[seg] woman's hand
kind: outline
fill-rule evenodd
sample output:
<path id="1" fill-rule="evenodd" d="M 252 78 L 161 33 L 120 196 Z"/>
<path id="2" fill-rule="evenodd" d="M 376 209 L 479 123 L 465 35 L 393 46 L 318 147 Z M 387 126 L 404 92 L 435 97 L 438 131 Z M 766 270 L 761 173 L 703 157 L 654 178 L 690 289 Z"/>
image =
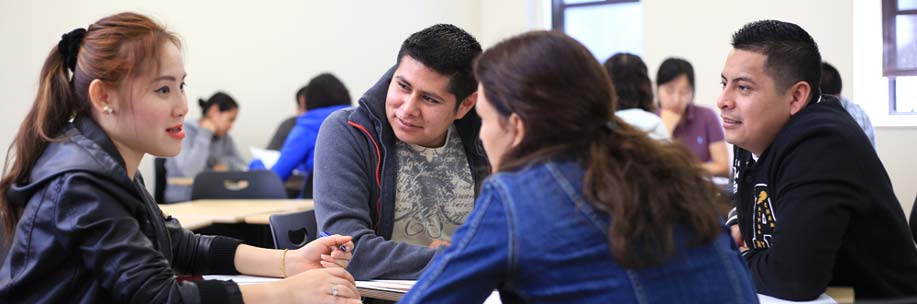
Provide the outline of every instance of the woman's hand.
<path id="1" fill-rule="evenodd" d="M 212 133 L 216 134 L 217 130 L 217 127 L 213 120 L 210 119 L 206 117 L 203 117 L 199 122 L 200 127 L 208 130 Z"/>
<path id="2" fill-rule="evenodd" d="M 291 276 L 309 270 L 319 268 L 346 268 L 352 258 L 352 253 L 354 246 L 351 236 L 331 235 L 333 236 L 323 237 L 312 241 L 301 248 L 287 253 L 286 269 L 287 275 Z"/>
<path id="3" fill-rule="evenodd" d="M 289 296 L 278 298 L 286 300 L 281 302 L 298 303 L 352 303 L 350 304 L 362 303 L 360 299 L 360 295 L 355 285 L 354 278 L 345 270 L 341 268 L 328 268 L 324 269 L 314 269 L 301 273 L 278 282 L 281 295 L 287 295 Z"/>
<path id="4" fill-rule="evenodd" d="M 224 136 L 229 128 L 228 123 L 223 117 L 224 114 L 217 109 L 216 111 L 209 111 L 205 117 L 201 118 L 199 125 L 203 128 L 210 130 L 215 136 L 220 137 Z"/>

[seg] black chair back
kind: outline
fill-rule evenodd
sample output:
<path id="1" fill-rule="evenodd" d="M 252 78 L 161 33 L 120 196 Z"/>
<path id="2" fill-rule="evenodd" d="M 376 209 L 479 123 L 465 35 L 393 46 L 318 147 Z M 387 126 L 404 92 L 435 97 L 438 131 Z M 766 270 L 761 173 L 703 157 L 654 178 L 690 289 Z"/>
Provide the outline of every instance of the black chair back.
<path id="1" fill-rule="evenodd" d="M 306 178 L 303 187 L 301 195 L 301 198 L 306 199 L 312 199 L 313 197 L 313 187 L 314 169 Z"/>
<path id="2" fill-rule="evenodd" d="M 296 249 L 302 247 L 310 241 L 316 238 L 317 225 L 314 210 L 286 214 L 276 214 L 269 217 L 270 228 L 276 249 Z"/>
<path id="3" fill-rule="evenodd" d="M 211 171 L 203 172 L 194 177 L 192 188 L 191 200 L 201 199 L 282 199 L 287 197 L 283 183 L 280 179 L 273 171 L 267 170 L 255 170 L 257 171 L 239 172 L 217 172 Z"/>
<path id="4" fill-rule="evenodd" d="M 913 238 L 917 241 L 917 198 L 915 198 L 915 201 L 910 214 L 910 226 Z"/>
<path id="5" fill-rule="evenodd" d="M 165 166 L 166 158 L 156 157 L 158 158 L 154 158 L 154 175 L 155 179 L 154 188 L 154 198 L 157 203 L 164 203 L 164 194 L 167 182 L 166 174 L 166 170 Z"/>

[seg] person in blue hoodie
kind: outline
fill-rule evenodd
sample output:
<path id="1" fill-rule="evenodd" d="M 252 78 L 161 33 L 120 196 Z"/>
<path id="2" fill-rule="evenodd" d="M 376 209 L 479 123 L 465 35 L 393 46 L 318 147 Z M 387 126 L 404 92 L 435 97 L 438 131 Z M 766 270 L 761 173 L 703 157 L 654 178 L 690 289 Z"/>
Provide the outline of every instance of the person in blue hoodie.
<path id="1" fill-rule="evenodd" d="M 329 73 L 323 73 L 311 79 L 305 89 L 305 112 L 297 118 L 295 125 L 287 137 L 280 151 L 280 158 L 270 169 L 278 175 L 285 182 L 296 169 L 308 176 L 312 170 L 314 161 L 315 146 L 320 126 L 326 118 L 336 111 L 351 106 L 350 94 L 344 84 L 336 77 Z"/>

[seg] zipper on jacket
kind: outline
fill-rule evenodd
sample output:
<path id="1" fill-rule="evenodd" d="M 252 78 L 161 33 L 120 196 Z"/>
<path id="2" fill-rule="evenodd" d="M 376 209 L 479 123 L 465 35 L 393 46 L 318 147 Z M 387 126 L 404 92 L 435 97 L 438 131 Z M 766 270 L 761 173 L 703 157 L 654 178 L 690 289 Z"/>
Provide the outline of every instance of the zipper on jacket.
<path id="1" fill-rule="evenodd" d="M 370 140 L 374 146 L 377 158 L 375 173 L 375 177 L 379 191 L 376 203 L 376 220 L 373 226 L 376 233 L 379 233 L 379 224 L 381 221 L 381 199 L 382 195 L 381 178 L 381 172 L 380 172 L 382 156 L 380 150 L 379 145 L 376 141 L 371 135 L 369 131 L 363 126 L 357 123 L 352 121 L 348 121 L 348 124 L 362 131 L 366 136 Z"/>

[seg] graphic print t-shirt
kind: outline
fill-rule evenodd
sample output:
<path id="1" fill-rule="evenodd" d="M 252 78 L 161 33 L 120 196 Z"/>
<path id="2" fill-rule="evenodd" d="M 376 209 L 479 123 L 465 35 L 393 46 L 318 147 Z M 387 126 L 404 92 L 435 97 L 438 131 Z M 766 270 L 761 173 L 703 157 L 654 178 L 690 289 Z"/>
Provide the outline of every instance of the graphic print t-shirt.
<path id="1" fill-rule="evenodd" d="M 398 141 L 396 147 L 399 167 L 398 171 L 395 198 L 395 220 L 392 240 L 418 245 L 427 246 L 434 240 L 451 241 L 451 237 L 458 227 L 463 223 L 474 206 L 474 182 L 461 140 L 453 126 L 449 129 L 444 146 L 437 148 L 427 148 Z"/>

